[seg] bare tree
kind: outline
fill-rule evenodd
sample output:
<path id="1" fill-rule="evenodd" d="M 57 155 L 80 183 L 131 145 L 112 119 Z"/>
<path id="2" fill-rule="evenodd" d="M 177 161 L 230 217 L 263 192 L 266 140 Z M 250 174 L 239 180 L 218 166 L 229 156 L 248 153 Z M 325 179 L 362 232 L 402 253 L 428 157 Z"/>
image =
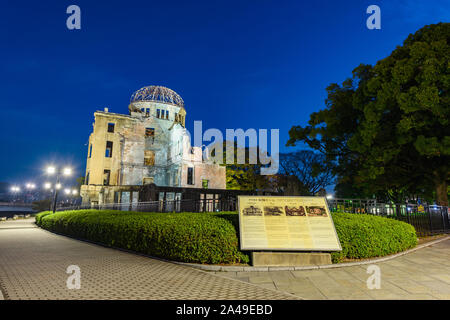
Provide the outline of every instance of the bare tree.
<path id="1" fill-rule="evenodd" d="M 313 195 L 319 191 L 334 183 L 334 175 L 331 168 L 328 166 L 324 155 L 308 150 L 301 150 L 296 152 L 280 154 L 280 174 L 289 177 L 298 179 L 299 191 L 311 195 Z"/>

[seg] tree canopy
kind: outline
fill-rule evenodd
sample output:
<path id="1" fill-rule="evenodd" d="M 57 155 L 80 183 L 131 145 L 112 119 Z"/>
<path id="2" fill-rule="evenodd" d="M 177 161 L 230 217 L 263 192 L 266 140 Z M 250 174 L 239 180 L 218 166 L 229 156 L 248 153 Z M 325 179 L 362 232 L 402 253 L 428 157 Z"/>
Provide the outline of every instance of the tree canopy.
<path id="1" fill-rule="evenodd" d="M 331 168 L 327 165 L 326 160 L 324 155 L 310 150 L 301 150 L 296 152 L 280 154 L 279 167 L 280 165 L 279 175 L 287 177 L 295 177 L 297 181 L 294 192 L 298 195 L 313 195 L 335 182 L 333 180 L 334 176 Z"/>
<path id="2" fill-rule="evenodd" d="M 290 129 L 288 145 L 294 145 L 299 141 L 303 141 L 326 156 L 327 162 L 337 176 L 336 192 L 343 196 L 381 196 L 394 201 L 399 201 L 412 196 L 435 197 L 439 204 L 448 205 L 448 189 L 450 165 L 450 128 L 449 124 L 450 108 L 449 88 L 450 82 L 450 45 L 450 23 L 440 23 L 426 26 L 411 35 L 387 57 L 381 60 L 374 66 L 362 64 L 353 70 L 353 77 L 344 81 L 341 85 L 334 83 L 327 87 L 326 108 L 312 114 L 307 126 L 295 126 Z"/>

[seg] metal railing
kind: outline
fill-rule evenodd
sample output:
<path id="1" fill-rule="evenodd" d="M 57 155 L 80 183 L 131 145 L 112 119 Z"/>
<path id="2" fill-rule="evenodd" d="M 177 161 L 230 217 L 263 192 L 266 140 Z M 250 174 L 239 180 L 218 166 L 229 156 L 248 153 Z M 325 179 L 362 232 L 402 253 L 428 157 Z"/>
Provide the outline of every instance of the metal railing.
<path id="1" fill-rule="evenodd" d="M 406 222 L 414 226 L 418 235 L 422 236 L 445 233 L 450 233 L 450 220 L 448 208 L 443 206 L 412 204 L 395 204 L 381 203 L 374 200 L 352 199 L 328 199 L 328 206 L 331 212 L 343 212 L 357 214 L 368 214 L 386 217 Z M 145 212 L 204 212 L 237 211 L 237 200 L 232 198 L 230 199 L 211 199 L 189 200 L 174 200 L 127 203 L 117 203 L 90 205 L 81 205 L 57 208 L 57 211 L 61 211 L 85 209 L 94 209 Z"/>
<path id="2" fill-rule="evenodd" d="M 173 200 L 126 203 L 116 203 L 88 205 L 81 205 L 66 207 L 60 207 L 55 210 L 58 211 L 77 210 L 84 209 L 115 210 L 124 211 L 149 212 L 206 212 L 229 211 L 237 211 L 236 199 L 208 199 L 192 200 L 186 199 L 188 200 Z"/>
<path id="3" fill-rule="evenodd" d="M 399 204 L 377 202 L 376 200 L 350 199 L 328 199 L 328 205 L 331 212 L 344 212 L 358 214 L 368 214 L 381 216 L 406 222 L 414 226 L 418 235 L 422 236 L 445 233 L 450 233 L 450 218 L 448 208 L 449 207 L 425 204 L 411 204 L 407 203 Z"/>

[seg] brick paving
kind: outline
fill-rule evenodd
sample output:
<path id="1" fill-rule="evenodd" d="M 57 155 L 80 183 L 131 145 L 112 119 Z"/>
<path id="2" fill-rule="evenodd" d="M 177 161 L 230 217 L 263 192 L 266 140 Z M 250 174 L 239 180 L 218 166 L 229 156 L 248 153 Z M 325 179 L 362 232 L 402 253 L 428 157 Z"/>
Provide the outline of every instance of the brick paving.
<path id="1" fill-rule="evenodd" d="M 5 299 L 151 299 L 186 299 L 199 300 L 222 299 L 252 300 L 271 299 L 297 299 L 289 294 L 187 267 L 96 245 L 54 234 L 36 227 L 32 219 L 0 222 L 0 287 Z M 67 289 L 66 282 L 69 276 L 66 272 L 68 265 L 78 265 L 81 270 L 81 289 Z"/>
<path id="2" fill-rule="evenodd" d="M 252 272 L 219 272 L 220 274 L 268 288 L 297 295 L 305 299 L 324 300 L 351 300 L 356 299 L 360 300 L 389 299 L 450 300 L 450 239 L 390 260 L 373 264 L 380 266 L 381 276 L 381 288 L 369 290 L 366 283 L 369 276 L 367 272 L 368 265 L 326 269 L 287 271 Z"/>
<path id="3" fill-rule="evenodd" d="M 364 299 L 437 299 L 450 300 L 450 239 L 388 261 L 373 263 L 381 269 L 381 288 L 369 290 L 365 282 L 369 276 L 366 265 L 327 269 L 290 271 L 248 272 L 206 272 L 188 267 L 103 247 L 61 236 L 37 228 L 31 220 L 0 222 L 0 286 L 6 299 L 200 299 L 237 299 L 248 300 L 271 299 L 293 299 L 298 298 L 319 300 Z M 81 269 L 81 290 L 69 290 L 66 286 L 67 275 L 66 268 L 70 265 L 78 265 Z"/>

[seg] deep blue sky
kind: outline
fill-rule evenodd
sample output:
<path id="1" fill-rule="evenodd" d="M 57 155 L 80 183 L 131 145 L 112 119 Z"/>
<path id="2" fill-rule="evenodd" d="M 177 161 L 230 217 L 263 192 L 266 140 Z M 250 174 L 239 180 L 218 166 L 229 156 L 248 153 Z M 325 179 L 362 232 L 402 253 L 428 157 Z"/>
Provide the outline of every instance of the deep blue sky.
<path id="1" fill-rule="evenodd" d="M 0 7 L 0 141 L 1 145 L 0 180 L 18 183 L 39 178 L 46 164 L 53 161 L 75 166 L 78 175 L 84 175 L 88 136 L 92 132 L 93 112 L 108 106 L 111 112 L 126 113 L 131 94 L 141 87 L 154 84 L 167 86 L 180 94 L 186 103 L 188 129 L 193 129 L 193 120 L 202 120 L 205 128 L 280 128 L 280 143 L 284 152 L 292 149 L 284 147 L 291 125 L 306 124 L 310 113 L 324 107 L 325 87 L 332 82 L 342 82 L 359 63 L 374 63 L 387 55 L 410 34 L 425 25 L 450 20 L 450 2 L 441 0 L 369 1 L 290 1 L 258 0 L 222 1 L 108 1 L 55 1 L 3 1 Z M 80 5 L 82 13 L 82 29 L 74 31 L 66 29 L 66 7 L 72 4 Z M 382 30 L 366 29 L 366 7 L 374 3 L 381 7 Z"/>

